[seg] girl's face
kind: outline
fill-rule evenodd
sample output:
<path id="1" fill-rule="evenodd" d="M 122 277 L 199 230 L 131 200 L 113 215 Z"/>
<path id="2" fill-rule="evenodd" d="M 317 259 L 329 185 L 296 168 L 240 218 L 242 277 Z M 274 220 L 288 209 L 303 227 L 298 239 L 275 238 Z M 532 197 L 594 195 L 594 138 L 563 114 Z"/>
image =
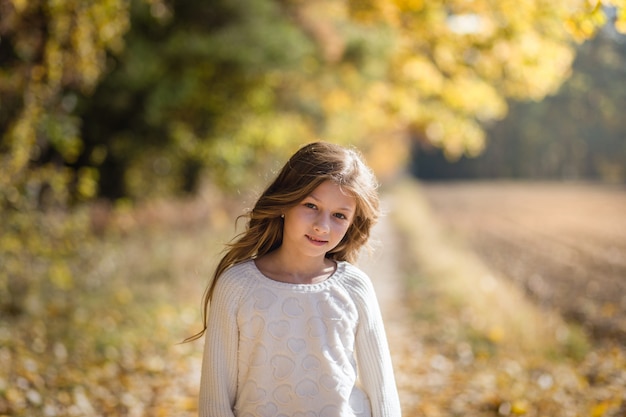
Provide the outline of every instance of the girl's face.
<path id="1" fill-rule="evenodd" d="M 285 211 L 284 216 L 283 246 L 289 250 L 294 250 L 305 256 L 316 257 L 323 256 L 338 245 L 343 238 L 352 222 L 356 208 L 355 198 L 344 193 L 338 185 L 331 181 L 326 181 L 321 184 L 308 196 L 297 205 Z"/>

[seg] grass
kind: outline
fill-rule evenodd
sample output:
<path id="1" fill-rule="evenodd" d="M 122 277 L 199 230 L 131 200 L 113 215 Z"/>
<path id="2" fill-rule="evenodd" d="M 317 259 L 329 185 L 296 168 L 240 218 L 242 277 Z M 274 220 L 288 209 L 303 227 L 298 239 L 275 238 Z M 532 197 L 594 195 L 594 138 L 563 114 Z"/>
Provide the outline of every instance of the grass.
<path id="1" fill-rule="evenodd" d="M 182 340 L 201 329 L 201 296 L 210 278 L 221 247 L 233 231 L 233 219 L 229 218 L 230 203 L 217 199 L 207 201 L 200 198 L 192 202 L 168 202 L 107 213 L 101 221 L 100 238 L 93 237 L 80 250 L 80 259 L 73 265 L 72 285 L 62 287 L 48 284 L 46 274 L 32 279 L 42 284 L 30 287 L 23 313 L 0 321 L 0 416 L 91 416 L 104 415 L 127 416 L 197 416 L 196 402 L 202 346 L 201 342 L 179 344 Z"/>
<path id="2" fill-rule="evenodd" d="M 421 299 L 420 306 L 415 312 L 417 316 L 424 314 L 422 310 L 430 311 L 429 315 L 440 316 L 444 311 L 454 315 L 459 326 L 455 331 L 462 337 L 466 337 L 478 344 L 500 346 L 526 354 L 533 354 L 574 357 L 580 359 L 588 350 L 588 343 L 584 335 L 575 327 L 564 322 L 557 312 L 544 309 L 531 302 L 518 287 L 490 270 L 464 246 L 463 242 L 444 231 L 434 219 L 427 204 L 415 183 L 405 183 L 397 187 L 392 195 L 394 207 L 410 207 L 411 210 L 394 210 L 394 219 L 398 229 L 402 231 L 407 251 L 414 256 L 403 257 L 404 266 L 413 295 Z M 422 303 L 430 299 L 436 305 L 426 306 Z M 425 297 L 419 294 L 424 291 L 435 293 Z"/>

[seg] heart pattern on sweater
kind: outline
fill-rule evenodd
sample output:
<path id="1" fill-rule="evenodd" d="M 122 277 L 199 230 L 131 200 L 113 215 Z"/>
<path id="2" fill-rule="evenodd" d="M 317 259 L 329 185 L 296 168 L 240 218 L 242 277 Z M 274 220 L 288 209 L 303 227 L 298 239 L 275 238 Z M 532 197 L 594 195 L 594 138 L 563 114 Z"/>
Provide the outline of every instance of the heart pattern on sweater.
<path id="1" fill-rule="evenodd" d="M 318 417 L 335 417 L 341 415 L 340 411 L 337 406 L 331 405 L 324 407 L 321 411 Z"/>
<path id="2" fill-rule="evenodd" d="M 300 302 L 295 298 L 292 297 L 285 300 L 282 308 L 284 313 L 288 316 L 293 317 L 297 317 L 301 316 L 304 312 L 304 310 L 300 304 Z"/>
<path id="3" fill-rule="evenodd" d="M 254 307 L 259 310 L 263 311 L 269 309 L 270 306 L 275 302 L 277 298 L 275 294 L 271 291 L 265 288 L 257 289 L 253 295 L 255 302 Z"/>
<path id="4" fill-rule="evenodd" d="M 256 410 L 259 416 L 264 417 L 271 417 L 275 416 L 278 411 L 278 407 L 273 403 L 269 403 L 264 405 L 256 407 Z"/>
<path id="5" fill-rule="evenodd" d="M 290 358 L 286 356 L 282 355 L 276 355 L 270 361 L 273 368 L 273 374 L 275 378 L 280 380 L 285 378 L 292 374 L 294 370 L 295 366 L 295 362 Z"/>
<path id="6" fill-rule="evenodd" d="M 274 397 L 276 401 L 282 404 L 288 404 L 291 402 L 292 398 L 292 390 L 290 386 L 288 385 L 281 385 L 275 390 L 274 391 Z"/>
<path id="7" fill-rule="evenodd" d="M 302 365 L 303 369 L 307 371 L 311 371 L 316 370 L 320 368 L 320 362 L 318 358 L 312 355 L 307 355 L 302 362 Z"/>
<path id="8" fill-rule="evenodd" d="M 264 399 L 267 395 L 266 391 L 258 387 L 254 381 L 248 381 L 243 385 L 242 392 L 246 393 L 246 398 L 248 402 L 254 403 L 258 402 Z"/>
<path id="9" fill-rule="evenodd" d="M 258 337 L 264 329 L 265 325 L 265 320 L 260 316 L 255 316 L 243 324 L 240 329 L 241 335 L 246 338 L 250 339 L 254 339 Z"/>
<path id="10" fill-rule="evenodd" d="M 306 342 L 304 339 L 296 338 L 292 338 L 288 339 L 287 344 L 288 348 L 294 353 L 299 353 L 303 351 L 306 347 Z"/>
<path id="11" fill-rule="evenodd" d="M 306 379 L 297 384 L 295 391 L 298 396 L 302 398 L 315 398 L 319 392 L 319 388 L 317 384 L 313 381 L 309 379 Z"/>
<path id="12" fill-rule="evenodd" d="M 309 336 L 317 338 L 321 337 L 327 333 L 327 327 L 322 318 L 318 317 L 312 317 L 308 322 Z"/>
<path id="13" fill-rule="evenodd" d="M 281 339 L 288 335 L 290 331 L 290 326 L 288 322 L 284 320 L 279 321 L 270 323 L 268 327 L 268 331 L 273 337 L 277 339 Z"/>

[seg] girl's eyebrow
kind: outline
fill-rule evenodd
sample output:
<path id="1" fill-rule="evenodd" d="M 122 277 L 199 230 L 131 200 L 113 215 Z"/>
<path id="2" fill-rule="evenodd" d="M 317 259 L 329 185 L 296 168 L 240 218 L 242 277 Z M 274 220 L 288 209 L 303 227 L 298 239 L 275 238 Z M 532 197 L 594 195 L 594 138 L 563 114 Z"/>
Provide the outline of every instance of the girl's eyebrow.
<path id="1" fill-rule="evenodd" d="M 354 210 L 352 208 L 348 207 L 341 207 L 336 210 L 347 212 L 350 213 Z M 323 202 L 313 194 L 309 194 L 308 198 L 309 197 L 313 199 L 317 202 L 321 202 L 319 203 Z"/>

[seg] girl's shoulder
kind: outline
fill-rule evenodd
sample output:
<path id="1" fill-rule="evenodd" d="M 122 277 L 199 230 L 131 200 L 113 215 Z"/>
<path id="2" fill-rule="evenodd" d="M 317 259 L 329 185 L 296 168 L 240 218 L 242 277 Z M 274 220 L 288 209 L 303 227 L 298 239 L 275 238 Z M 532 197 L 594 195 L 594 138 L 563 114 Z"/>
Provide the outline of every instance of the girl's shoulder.
<path id="1" fill-rule="evenodd" d="M 348 262 L 344 261 L 342 264 L 342 268 L 343 276 L 341 280 L 345 288 L 351 292 L 356 291 L 357 293 L 368 294 L 374 291 L 372 282 L 369 276 L 360 268 Z"/>
<path id="2" fill-rule="evenodd" d="M 222 276 L 248 274 L 249 274 L 255 271 L 253 260 L 249 259 L 235 264 L 227 268 L 222 274 Z"/>
<path id="3" fill-rule="evenodd" d="M 231 290 L 234 289 L 243 290 L 250 287 L 255 281 L 256 268 L 255 268 L 252 260 L 241 262 L 227 268 L 218 278 L 216 285 L 216 291 L 219 289 L 227 289 Z"/>
<path id="4" fill-rule="evenodd" d="M 344 291 L 351 299 L 360 311 L 366 315 L 375 314 L 374 312 L 379 311 L 378 300 L 374 286 L 368 274 L 355 265 L 345 262 L 344 269 L 344 275 L 340 281 Z"/>
<path id="5" fill-rule="evenodd" d="M 340 265 L 344 275 L 351 278 L 358 280 L 365 280 L 369 281 L 368 275 L 361 269 L 357 266 L 347 261 L 341 261 L 337 264 Z"/>

